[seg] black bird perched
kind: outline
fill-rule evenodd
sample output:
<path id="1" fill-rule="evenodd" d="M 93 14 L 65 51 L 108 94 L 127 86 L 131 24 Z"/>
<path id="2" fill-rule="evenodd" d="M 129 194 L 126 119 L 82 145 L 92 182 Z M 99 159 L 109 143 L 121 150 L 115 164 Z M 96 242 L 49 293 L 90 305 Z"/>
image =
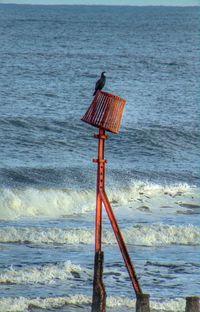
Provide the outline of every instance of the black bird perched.
<path id="1" fill-rule="evenodd" d="M 106 77 L 105 73 L 107 72 L 103 72 L 102 71 L 101 76 L 99 80 L 97 80 L 95 87 L 95 92 L 94 90 L 93 96 L 95 96 L 98 90 L 101 90 L 104 86 L 106 81 Z"/>

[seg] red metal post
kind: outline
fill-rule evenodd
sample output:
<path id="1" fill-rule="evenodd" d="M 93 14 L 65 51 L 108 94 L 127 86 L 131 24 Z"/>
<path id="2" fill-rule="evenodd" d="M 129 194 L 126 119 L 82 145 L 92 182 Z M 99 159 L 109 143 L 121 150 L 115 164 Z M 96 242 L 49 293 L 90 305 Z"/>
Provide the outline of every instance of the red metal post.
<path id="1" fill-rule="evenodd" d="M 123 98 L 103 91 L 99 91 L 94 98 L 90 106 L 85 114 L 81 119 L 85 122 L 99 128 L 99 134 L 94 137 L 98 139 L 98 159 L 92 160 L 98 164 L 97 173 L 97 184 L 96 207 L 96 212 L 95 245 L 95 262 L 93 286 L 93 291 L 92 312 L 105 312 L 106 306 L 105 302 L 106 298 L 106 293 L 102 278 L 103 272 L 103 263 L 102 240 L 102 204 L 104 204 L 107 213 L 117 240 L 131 280 L 137 297 L 142 295 L 142 291 L 134 268 L 122 235 L 105 190 L 105 168 L 106 160 L 104 159 L 105 139 L 108 137 L 105 134 L 105 130 L 115 133 L 119 132 L 123 112 L 126 102 Z"/>
<path id="2" fill-rule="evenodd" d="M 103 190 L 105 185 L 105 165 L 106 161 L 104 158 L 104 154 L 105 140 L 107 137 L 105 134 L 105 130 L 100 128 L 99 130 L 99 134 L 94 137 L 98 139 L 98 159 L 92 160 L 98 164 L 97 173 L 97 185 L 96 206 L 96 219 L 95 240 L 95 252 L 101 251 L 102 231 L 102 200 L 100 194 L 101 190 Z"/>
<path id="3" fill-rule="evenodd" d="M 96 212 L 95 243 L 95 257 L 94 270 L 93 289 L 92 312 L 106 312 L 106 293 L 103 281 L 103 263 L 104 255 L 102 251 L 102 203 L 101 192 L 104 188 L 105 182 L 105 164 L 106 162 L 104 158 L 104 152 L 105 140 L 107 137 L 104 129 L 99 129 L 99 134 L 94 136 L 94 137 L 98 139 L 98 159 L 92 160 L 98 164 L 97 171 L 97 183 L 96 206 Z"/>
<path id="4" fill-rule="evenodd" d="M 119 227 L 116 219 L 109 201 L 107 195 L 105 191 L 101 191 L 100 195 L 104 204 L 105 208 L 112 226 L 113 230 L 119 246 L 125 263 L 133 286 L 135 291 L 136 295 L 143 293 L 142 292 L 135 270 L 130 257 L 125 243 Z"/>
<path id="5" fill-rule="evenodd" d="M 102 201 L 104 205 L 115 235 L 123 257 L 125 263 L 131 280 L 136 294 L 141 294 L 142 292 L 135 270 L 130 257 L 125 243 L 119 227 L 111 206 L 109 200 L 105 191 L 105 167 L 106 161 L 104 158 L 105 143 L 105 139 L 107 139 L 107 135 L 105 135 L 105 130 L 101 128 L 99 130 L 99 134 L 94 136 L 99 139 L 98 150 L 98 159 L 92 160 L 98 164 L 97 175 L 97 186 L 96 209 L 96 218 L 95 241 L 95 253 L 101 251 L 102 231 Z"/>

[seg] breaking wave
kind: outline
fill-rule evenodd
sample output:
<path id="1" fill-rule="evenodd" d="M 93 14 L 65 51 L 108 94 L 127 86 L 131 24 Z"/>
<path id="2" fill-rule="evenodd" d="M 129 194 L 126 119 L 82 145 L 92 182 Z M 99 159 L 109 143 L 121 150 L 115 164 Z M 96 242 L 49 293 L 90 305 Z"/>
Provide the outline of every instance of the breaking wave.
<path id="1" fill-rule="evenodd" d="M 28 218 L 41 217 L 48 217 L 53 218 L 57 217 L 84 214 L 95 210 L 95 190 L 87 190 L 39 189 L 30 188 L 22 189 L 18 189 L 0 188 L 0 219 L 7 220 L 11 220 L 24 217 Z M 116 205 L 129 205 L 129 207 L 141 210 L 146 210 L 153 212 L 158 208 L 168 207 L 177 209 L 196 208 L 200 208 L 199 199 L 197 192 L 197 188 L 184 184 L 169 186 L 162 186 L 154 184 L 150 184 L 141 182 L 137 182 L 124 189 L 109 188 L 108 192 L 109 198 L 112 203 Z"/>
<path id="2" fill-rule="evenodd" d="M 75 278 L 79 278 L 83 279 L 86 275 L 86 269 L 82 269 L 81 266 L 71 263 L 71 261 L 69 261 L 59 264 L 52 264 L 40 266 L 29 266 L 21 268 L 15 267 L 11 267 L 3 271 L 0 275 L 0 284 L 26 284 L 28 283 L 33 284 L 37 283 L 46 284 L 54 284 L 59 280 L 64 281 L 68 280 L 72 280 Z"/>
<path id="3" fill-rule="evenodd" d="M 79 191 L 59 190 L 49 189 L 45 190 L 41 190 L 29 188 L 30 189 L 0 189 L 0 219 L 6 219 L 10 220 L 22 217 L 39 217 L 44 216 L 53 217 L 66 216 L 78 214 L 85 213 L 94 209 L 95 201 L 95 193 L 91 191 Z"/>
<path id="4" fill-rule="evenodd" d="M 156 224 L 148 225 L 140 224 L 122 229 L 122 232 L 125 240 L 128 244 L 146 246 L 162 246 L 175 244 L 176 245 L 200 245 L 200 229 L 196 226 L 192 225 L 180 226 L 161 224 Z M 2 227 L 0 230 L 0 243 L 22 243 L 61 244 L 70 244 L 74 245 L 79 244 L 94 244 L 94 230 L 86 229 L 70 229 L 50 228 L 28 227 L 23 228 L 13 227 Z M 112 231 L 104 230 L 103 235 L 103 240 L 104 244 L 115 244 L 116 240 Z"/>
<path id="5" fill-rule="evenodd" d="M 0 312 L 16 312 L 18 311 L 25 312 L 30 308 L 42 309 L 46 309 L 61 308 L 67 305 L 79 305 L 86 306 L 91 305 L 91 297 L 83 295 L 73 295 L 75 296 L 61 297 L 51 297 L 43 299 L 43 298 L 30 299 L 22 297 L 18 298 L 0 298 Z M 185 306 L 185 299 L 170 299 L 172 300 L 167 300 L 163 302 L 159 302 L 151 300 L 150 307 L 152 312 L 165 312 L 163 311 L 172 312 L 184 312 Z M 135 307 L 135 300 L 130 299 L 126 297 L 108 297 L 106 301 L 106 305 L 114 311 L 119 307 L 126 307 L 131 309 L 132 312 Z"/>

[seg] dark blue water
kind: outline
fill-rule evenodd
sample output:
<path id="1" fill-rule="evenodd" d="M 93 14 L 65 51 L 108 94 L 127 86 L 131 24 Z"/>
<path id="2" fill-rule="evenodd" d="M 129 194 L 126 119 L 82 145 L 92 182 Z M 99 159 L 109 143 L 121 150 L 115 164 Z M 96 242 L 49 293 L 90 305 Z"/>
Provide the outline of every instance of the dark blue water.
<path id="1" fill-rule="evenodd" d="M 199 184 L 198 154 L 200 141 L 199 136 L 199 50 L 198 37 L 199 31 L 198 14 L 199 8 L 126 7 L 22 6 L 0 5 L 1 63 L 1 100 L 0 110 L 1 122 L 0 126 L 2 183 L 6 183 L 11 176 L 15 180 L 16 168 L 26 176 L 29 170 L 64 169 L 74 167 L 81 172 L 83 166 L 88 166 L 88 162 L 96 152 L 96 146 L 91 137 L 93 130 L 83 124 L 80 120 L 91 101 L 95 82 L 103 69 L 107 71 L 107 81 L 105 90 L 122 96 L 127 100 L 127 104 L 120 136 L 112 136 L 108 146 L 108 157 L 112 160 L 111 167 L 118 170 L 122 165 L 132 172 L 137 171 L 148 178 L 163 179 Z M 41 178 L 45 185 L 48 181 Z M 62 185 L 63 176 L 59 180 Z M 38 176 L 44 176 L 42 171 Z M 58 175 L 53 171 L 53 177 Z M 23 182 L 23 177 L 19 183 Z"/>
<path id="2" fill-rule="evenodd" d="M 13 306 L 13 311 L 24 311 L 32 304 L 37 308 L 54 309 L 58 303 L 60 310 L 64 304 L 69 304 L 69 311 L 78 311 L 77 302 L 87 311 L 91 301 L 92 281 L 96 166 L 90 161 L 97 155 L 97 143 L 92 136 L 97 130 L 79 120 L 86 111 L 92 100 L 95 83 L 102 71 L 107 71 L 107 80 L 104 90 L 123 97 L 127 102 L 120 133 L 110 135 L 106 143 L 106 157 L 108 161 L 107 180 L 108 192 L 121 223 L 144 288 L 156 300 L 166 298 L 169 311 L 184 311 L 184 296 L 199 294 L 199 285 L 196 278 L 198 266 L 199 226 L 198 218 L 200 206 L 199 193 L 200 179 L 199 152 L 200 148 L 199 115 L 200 50 L 199 43 L 199 7 L 123 7 L 101 6 L 41 6 L 7 5 L 0 4 L 0 220 L 0 283 L 2 312 L 8 311 L 8 306 Z M 105 251 L 108 263 L 106 278 L 109 289 L 108 307 L 116 312 L 115 299 L 123 312 L 133 310 L 134 303 L 124 267 L 105 215 Z M 186 277 L 190 278 L 193 287 L 188 290 Z M 158 312 L 161 308 L 157 301 L 152 305 Z M 112 263 L 112 254 L 116 253 L 116 263 Z M 35 299 L 42 296 L 42 303 Z"/>

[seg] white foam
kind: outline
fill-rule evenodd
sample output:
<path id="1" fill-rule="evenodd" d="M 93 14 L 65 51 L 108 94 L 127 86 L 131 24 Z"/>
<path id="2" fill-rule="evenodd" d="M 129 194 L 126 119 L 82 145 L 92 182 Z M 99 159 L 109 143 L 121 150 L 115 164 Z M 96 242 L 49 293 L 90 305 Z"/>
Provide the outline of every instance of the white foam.
<path id="1" fill-rule="evenodd" d="M 40 266 L 30 266 L 21 268 L 11 267 L 1 272 L 0 277 L 0 283 L 4 283 L 25 284 L 29 283 L 33 284 L 37 283 L 48 284 L 53 284 L 60 280 L 65 280 L 74 279 L 75 276 L 81 276 L 82 280 L 86 274 L 87 269 L 83 269 L 78 265 L 72 264 L 70 260 L 61 264 L 55 264 Z"/>
<path id="2" fill-rule="evenodd" d="M 74 295 L 76 296 L 68 297 L 56 297 L 44 298 L 46 299 L 40 298 L 30 299 L 22 297 L 18 298 L 1 298 L 0 301 L 0 312 L 27 312 L 30 306 L 34 307 L 35 308 L 47 309 L 56 308 L 60 308 L 68 304 L 79 304 L 83 305 L 90 304 L 92 300 L 88 297 L 83 295 Z"/>
<path id="3" fill-rule="evenodd" d="M 174 244 L 179 245 L 200 245 L 200 230 L 197 226 L 191 225 L 182 225 L 178 226 L 159 223 L 160 224 L 140 224 L 130 227 L 122 229 L 122 233 L 126 242 L 129 244 L 147 246 L 162 246 Z M 35 227 L 31 228 L 5 227 L 0 228 L 0 242 L 3 243 L 28 243 L 67 244 L 94 244 L 94 231 L 87 229 L 72 229 L 50 228 L 43 228 Z M 115 244 L 116 240 L 112 231 L 104 230 L 103 235 L 103 244 Z"/>
<path id="4" fill-rule="evenodd" d="M 150 308 L 152 312 L 165 312 L 163 311 L 170 312 L 184 312 L 185 310 L 185 299 L 179 298 L 178 299 L 164 300 L 161 302 L 156 301 L 152 301 L 150 304 Z"/>
<path id="5" fill-rule="evenodd" d="M 23 217 L 49 217 L 53 218 L 56 217 L 74 215 L 87 213 L 95 210 L 95 186 L 93 190 L 87 190 L 83 191 L 51 189 L 41 190 L 31 188 L 23 189 L 8 189 L 4 188 L 0 189 L 0 219 L 10 220 Z M 185 184 L 166 186 L 140 182 L 134 182 L 129 187 L 117 189 L 112 187 L 108 191 L 110 201 L 121 207 L 131 207 L 131 209 L 138 209 L 142 206 L 148 206 L 151 212 L 158 212 L 160 209 L 164 214 L 164 207 L 178 208 L 184 210 L 180 205 L 185 202 L 196 204 L 199 204 L 199 198 L 198 189 Z"/>
<path id="6" fill-rule="evenodd" d="M 185 308 L 185 299 L 177 298 L 179 299 L 163 300 L 162 302 L 158 301 L 150 300 L 150 308 L 151 312 L 165 312 L 163 311 L 172 312 L 184 312 Z M 132 312 L 134 307 L 135 309 L 136 300 L 125 297 L 108 297 L 106 301 L 108 307 L 112 308 L 116 308 L 122 306 L 129 308 L 130 308 Z"/>
<path id="7" fill-rule="evenodd" d="M 191 194 L 195 191 L 196 187 L 194 186 L 190 186 L 187 184 L 182 184 L 166 185 L 162 185 L 151 183 L 144 182 L 140 181 L 135 181 L 130 184 L 130 186 L 125 189 L 122 189 L 122 193 L 120 192 L 116 192 L 116 191 L 115 187 L 111 192 L 113 199 L 118 201 L 121 202 L 125 202 L 128 200 L 132 199 L 134 200 L 138 198 L 142 198 L 143 195 L 150 197 L 163 195 L 167 195 L 175 197 L 175 196 L 185 194 Z M 121 195 L 124 194 L 124 196 Z"/>
<path id="8" fill-rule="evenodd" d="M 171 213 L 176 213 L 178 209 L 184 211 L 188 209 L 181 206 L 181 203 L 186 202 L 195 204 L 200 205 L 199 189 L 194 186 L 189 186 L 188 184 L 168 185 L 164 186 L 155 184 L 141 182 L 139 181 L 131 184 L 128 188 L 120 190 L 112 189 L 109 193 L 109 198 L 120 206 L 124 206 L 128 207 L 132 209 L 143 210 L 145 213 L 149 211 L 149 212 L 158 214 Z"/>
<path id="9" fill-rule="evenodd" d="M 83 295 L 73 295 L 75 296 L 61 297 L 52 297 L 43 299 L 41 298 L 30 299 L 22 297 L 18 298 L 0 298 L 0 312 L 27 312 L 29 307 L 32 306 L 32 307 L 45 309 L 60 308 L 65 305 L 72 304 L 76 305 L 77 304 L 85 306 L 91 305 L 91 297 Z M 150 307 L 152 312 L 160 312 L 164 311 L 171 312 L 184 312 L 185 306 L 185 299 L 175 299 L 167 301 L 167 300 L 161 302 L 150 300 Z M 130 308 L 131 312 L 135 307 L 135 300 L 125 297 L 108 297 L 106 301 L 106 306 L 114 310 L 118 307 L 125 307 Z"/>
<path id="10" fill-rule="evenodd" d="M 49 229 L 41 228 L 23 228 L 7 227 L 5 228 L 0 228 L 0 242 L 5 243 L 7 242 L 11 243 L 28 243 L 26 242 L 33 243 L 45 243 L 52 244 L 50 243 L 67 244 L 92 244 L 94 240 L 94 234 L 92 230 L 80 229 L 74 229 L 70 230 L 57 228 L 47 228 Z"/>
<path id="11" fill-rule="evenodd" d="M 22 190 L 10 189 L 0 189 L 0 219 L 14 219 L 22 217 L 35 217 L 42 216 L 55 217 L 86 213 L 86 212 L 94 210 L 95 204 L 95 192 L 89 191 L 79 191 L 57 190 L 50 189 L 46 190 L 39 190 L 30 188 Z"/>
<path id="12" fill-rule="evenodd" d="M 179 245 L 200 245 L 200 229 L 196 226 L 191 225 L 183 226 L 179 226 L 163 224 L 154 224 L 152 225 L 138 225 L 131 228 L 125 229 L 123 233 L 127 243 L 131 244 L 149 246 L 161 246 L 174 244 Z"/>

